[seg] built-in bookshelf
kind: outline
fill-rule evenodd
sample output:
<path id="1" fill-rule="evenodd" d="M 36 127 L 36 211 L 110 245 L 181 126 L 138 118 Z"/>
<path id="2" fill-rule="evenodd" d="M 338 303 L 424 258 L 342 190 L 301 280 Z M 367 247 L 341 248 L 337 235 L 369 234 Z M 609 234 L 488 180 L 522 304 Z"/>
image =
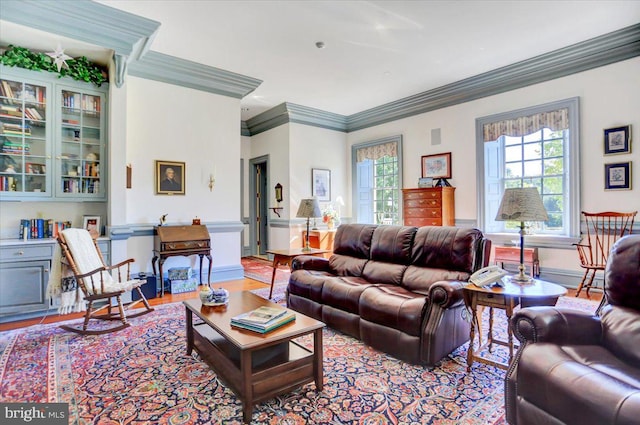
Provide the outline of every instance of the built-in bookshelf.
<path id="1" fill-rule="evenodd" d="M 79 83 L 69 79 L 59 80 L 53 75 L 21 69 L 1 66 L 2 76 L 0 80 L 0 199 L 21 200 L 87 200 L 106 201 L 105 173 L 106 169 L 106 87 L 97 87 L 91 84 Z"/>

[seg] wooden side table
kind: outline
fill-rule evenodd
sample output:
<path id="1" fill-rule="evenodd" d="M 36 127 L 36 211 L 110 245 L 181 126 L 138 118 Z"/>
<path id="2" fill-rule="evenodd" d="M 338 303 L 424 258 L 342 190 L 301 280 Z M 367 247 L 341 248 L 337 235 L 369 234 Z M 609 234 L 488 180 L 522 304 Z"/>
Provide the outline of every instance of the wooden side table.
<path id="1" fill-rule="evenodd" d="M 293 248 L 295 249 L 271 250 L 267 250 L 266 253 L 274 255 L 272 265 L 273 269 L 269 299 L 271 299 L 272 295 L 276 272 L 279 265 L 287 265 L 290 267 L 293 259 L 298 256 L 303 255 L 321 256 L 330 251 L 323 249 L 318 249 L 312 248 L 309 250 L 305 250 L 302 248 Z"/>
<path id="2" fill-rule="evenodd" d="M 336 232 L 336 229 L 331 230 L 309 230 L 309 241 L 311 249 L 312 248 L 328 250 L 324 255 L 325 258 L 329 258 L 332 253 L 333 249 L 334 239 Z M 305 229 L 302 233 L 302 246 L 303 248 L 306 242 L 306 235 L 307 233 Z"/>
<path id="3" fill-rule="evenodd" d="M 501 267 L 504 267 L 504 263 L 511 263 L 520 264 L 520 248 L 516 247 L 496 246 L 495 249 L 494 261 L 496 265 L 500 264 Z M 540 276 L 540 271 L 538 255 L 538 248 L 524 248 L 524 262 L 525 268 L 529 267 L 531 275 L 536 278 Z"/>
<path id="4" fill-rule="evenodd" d="M 469 372 L 474 361 L 491 365 L 507 370 L 509 365 L 479 356 L 474 351 L 479 352 L 487 346 L 490 351 L 493 343 L 508 347 L 509 351 L 509 364 L 513 356 L 514 346 L 510 320 L 513 314 L 514 308 L 520 304 L 524 307 L 546 305 L 555 305 L 559 297 L 566 294 L 567 290 L 562 286 L 537 279 L 532 284 L 522 285 L 511 283 L 508 278 L 504 278 L 505 287 L 479 287 L 469 283 L 464 289 L 465 302 L 472 312 L 472 326 L 471 326 L 469 347 L 467 355 L 467 368 Z M 508 322 L 507 341 L 498 340 L 493 338 L 493 307 L 505 310 Z M 487 341 L 483 345 L 481 333 L 481 316 L 484 307 L 489 307 L 489 325 Z M 477 331 L 480 342 L 477 350 L 474 349 L 474 339 Z"/>

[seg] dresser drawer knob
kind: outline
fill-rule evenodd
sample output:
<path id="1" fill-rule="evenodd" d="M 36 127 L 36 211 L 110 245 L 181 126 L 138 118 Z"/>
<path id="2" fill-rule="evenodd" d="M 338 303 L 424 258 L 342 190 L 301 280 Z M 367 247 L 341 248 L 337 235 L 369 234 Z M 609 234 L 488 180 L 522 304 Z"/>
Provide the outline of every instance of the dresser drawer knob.
<path id="1" fill-rule="evenodd" d="M 19 252 L 18 250 L 18 255 L 20 256 L 24 255 L 24 251 L 20 250 Z"/>

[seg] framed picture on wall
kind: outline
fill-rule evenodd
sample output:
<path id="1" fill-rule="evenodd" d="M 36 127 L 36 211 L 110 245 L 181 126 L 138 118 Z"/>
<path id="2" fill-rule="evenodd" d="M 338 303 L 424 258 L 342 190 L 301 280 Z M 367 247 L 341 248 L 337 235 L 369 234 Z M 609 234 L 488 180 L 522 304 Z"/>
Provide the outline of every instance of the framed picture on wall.
<path id="1" fill-rule="evenodd" d="M 450 179 L 452 175 L 451 170 L 451 152 L 438 154 L 422 156 L 421 158 L 422 166 L 422 178 L 429 177 L 433 179 Z"/>
<path id="2" fill-rule="evenodd" d="M 621 163 L 615 163 L 605 164 L 605 190 L 631 190 L 631 162 L 623 162 Z"/>
<path id="3" fill-rule="evenodd" d="M 167 195 L 185 195 L 185 162 L 176 162 L 156 160 L 155 162 L 156 176 L 156 194 Z"/>
<path id="4" fill-rule="evenodd" d="M 623 126 L 604 130 L 604 155 L 621 154 L 631 153 L 631 126 Z"/>
<path id="5" fill-rule="evenodd" d="M 327 201 L 327 202 L 331 200 L 331 195 L 330 191 L 331 187 L 331 171 L 326 169 L 312 169 L 312 196 L 317 198 L 319 202 Z"/>

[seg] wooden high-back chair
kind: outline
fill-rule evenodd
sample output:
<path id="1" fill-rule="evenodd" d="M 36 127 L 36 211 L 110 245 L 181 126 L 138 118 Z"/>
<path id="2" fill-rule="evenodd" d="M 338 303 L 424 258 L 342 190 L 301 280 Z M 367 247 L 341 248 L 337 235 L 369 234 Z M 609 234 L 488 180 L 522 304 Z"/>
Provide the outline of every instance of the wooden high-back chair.
<path id="1" fill-rule="evenodd" d="M 145 281 L 136 279 L 130 279 L 130 266 L 135 260 L 129 259 L 112 266 L 106 265 L 96 241 L 87 230 L 72 228 L 61 231 L 57 239 L 62 251 L 63 262 L 70 267 L 87 304 L 87 308 L 82 329 L 66 325 L 60 325 L 63 329 L 83 334 L 100 334 L 117 331 L 128 327 L 126 311 L 131 309 L 140 303 L 144 303 L 144 309 L 128 316 L 136 317 L 153 311 L 140 288 Z M 119 321 L 120 325 L 105 327 L 101 326 L 93 330 L 88 329 L 90 319 L 114 321 Z M 125 308 L 120 295 L 136 289 L 140 298 Z M 117 270 L 117 279 L 112 278 L 111 270 Z M 102 300 L 102 305 L 94 306 L 94 302 L 100 304 Z"/>
<path id="2" fill-rule="evenodd" d="M 579 244 L 575 244 L 578 251 L 581 267 L 585 269 L 585 272 L 576 293 L 576 298 L 584 287 L 586 290 L 587 297 L 589 297 L 589 291 L 592 287 L 594 278 L 597 271 L 604 271 L 605 269 L 610 250 L 616 241 L 623 236 L 630 233 L 632 228 L 637 211 L 628 213 L 614 212 L 589 213 L 583 211 L 582 214 L 585 220 L 586 232 Z"/>

